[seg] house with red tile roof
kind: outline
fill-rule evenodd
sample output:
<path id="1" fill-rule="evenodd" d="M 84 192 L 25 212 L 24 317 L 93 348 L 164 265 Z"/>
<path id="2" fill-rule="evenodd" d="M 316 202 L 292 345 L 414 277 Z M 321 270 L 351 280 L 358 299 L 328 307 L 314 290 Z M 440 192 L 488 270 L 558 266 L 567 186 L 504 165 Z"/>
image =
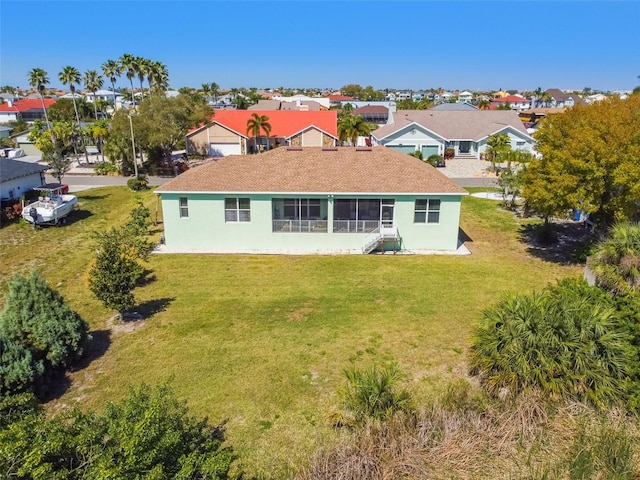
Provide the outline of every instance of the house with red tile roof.
<path id="1" fill-rule="evenodd" d="M 9 101 L 0 105 L 0 123 L 5 123 L 15 121 L 19 118 L 21 118 L 28 122 L 31 122 L 37 119 L 44 119 L 44 111 L 42 107 L 42 99 L 28 98 L 26 99 L 21 99 L 14 102 Z M 57 102 L 55 99 L 50 99 L 44 98 L 44 104 L 47 109 Z"/>
<path id="2" fill-rule="evenodd" d="M 284 146 L 305 147 L 309 146 L 328 147 L 336 146 L 338 142 L 337 123 L 337 112 L 329 110 L 319 111 L 261 110 L 216 110 L 210 122 L 189 132 L 186 137 L 186 149 L 188 154 L 200 154 L 214 157 L 252 153 Z M 269 136 L 254 138 L 247 128 L 247 123 L 254 114 L 267 117 L 271 128 Z"/>
<path id="3" fill-rule="evenodd" d="M 389 250 L 422 253 L 430 252 L 453 253 L 459 249 L 459 224 L 461 197 L 468 193 L 430 165 L 416 158 L 385 147 L 364 148 L 358 147 L 281 147 L 258 155 L 235 155 L 217 159 L 189 170 L 158 188 L 163 210 L 164 240 L 161 251 L 172 253 L 268 253 L 291 254 L 366 253 Z"/>

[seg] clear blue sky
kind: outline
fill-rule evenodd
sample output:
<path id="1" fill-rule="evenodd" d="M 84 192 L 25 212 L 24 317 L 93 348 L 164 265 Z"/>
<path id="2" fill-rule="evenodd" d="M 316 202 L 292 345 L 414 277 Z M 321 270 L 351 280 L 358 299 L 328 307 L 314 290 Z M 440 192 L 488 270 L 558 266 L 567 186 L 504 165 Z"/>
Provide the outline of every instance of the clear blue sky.
<path id="1" fill-rule="evenodd" d="M 62 1 L 0 0 L 0 85 L 28 87 L 27 72 L 36 66 L 48 72 L 52 87 L 59 87 L 58 72 L 68 64 L 81 70 L 98 69 L 106 59 L 118 59 L 124 52 L 162 62 L 168 66 L 171 88 L 215 82 L 223 89 L 234 87 L 265 87 L 336 88 L 352 83 L 379 88 L 515 89 L 556 88 L 632 89 L 640 83 L 640 1 L 498 1 L 254 1 Z M 116 86 L 126 87 L 126 78 L 122 78 Z"/>

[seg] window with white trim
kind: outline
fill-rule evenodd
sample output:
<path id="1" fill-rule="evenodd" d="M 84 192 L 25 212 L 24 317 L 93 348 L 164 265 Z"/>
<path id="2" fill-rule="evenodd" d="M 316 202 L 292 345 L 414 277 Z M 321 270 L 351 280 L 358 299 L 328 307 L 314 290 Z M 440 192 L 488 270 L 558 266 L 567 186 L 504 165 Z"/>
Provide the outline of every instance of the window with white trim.
<path id="1" fill-rule="evenodd" d="M 414 223 L 420 223 L 435 224 L 439 223 L 441 200 L 439 199 L 416 199 L 415 204 L 414 219 Z"/>
<path id="2" fill-rule="evenodd" d="M 189 216 L 188 202 L 188 198 L 186 197 L 180 197 L 179 200 L 179 214 L 180 218 L 188 218 Z"/>
<path id="3" fill-rule="evenodd" d="M 225 222 L 251 222 L 250 207 L 250 198 L 225 198 Z"/>

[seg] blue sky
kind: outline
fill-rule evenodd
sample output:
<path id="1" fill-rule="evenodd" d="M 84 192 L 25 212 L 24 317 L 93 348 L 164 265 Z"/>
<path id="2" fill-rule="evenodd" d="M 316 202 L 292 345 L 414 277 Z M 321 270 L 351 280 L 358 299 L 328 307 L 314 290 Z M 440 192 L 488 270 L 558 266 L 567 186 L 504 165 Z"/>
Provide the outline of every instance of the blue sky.
<path id="1" fill-rule="evenodd" d="M 352 83 L 379 88 L 411 89 L 434 88 L 481 90 L 487 89 L 590 88 L 608 90 L 631 89 L 640 83 L 640 1 L 495 1 L 251 1 L 112 1 L 0 0 L 0 85 L 27 87 L 27 72 L 36 66 L 47 71 L 53 87 L 59 87 L 58 72 L 68 64 L 84 72 L 127 53 L 163 62 L 169 69 L 171 88 L 215 82 L 222 88 L 247 87 L 337 88 Z M 126 78 L 122 78 L 116 86 L 126 87 Z"/>

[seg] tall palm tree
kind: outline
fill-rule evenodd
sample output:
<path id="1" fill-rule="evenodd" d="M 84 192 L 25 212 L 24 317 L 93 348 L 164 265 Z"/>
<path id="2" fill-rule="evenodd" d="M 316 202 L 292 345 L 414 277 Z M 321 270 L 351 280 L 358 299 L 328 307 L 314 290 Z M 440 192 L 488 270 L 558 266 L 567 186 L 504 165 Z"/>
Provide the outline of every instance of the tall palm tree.
<path id="1" fill-rule="evenodd" d="M 135 60 L 136 69 L 136 73 L 140 83 L 140 88 L 141 98 L 142 98 L 144 90 L 143 86 L 143 82 L 146 76 L 148 78 L 151 67 L 151 61 L 145 58 L 141 57 L 136 57 Z"/>
<path id="2" fill-rule="evenodd" d="M 83 80 L 86 87 L 91 91 L 93 95 L 94 115 L 96 120 L 98 119 L 97 110 L 97 106 L 96 91 L 103 87 L 103 80 L 101 75 L 95 70 L 89 70 L 85 72 Z"/>
<path id="3" fill-rule="evenodd" d="M 116 78 L 120 76 L 122 72 L 122 70 L 118 62 L 114 60 L 108 60 L 102 64 L 102 69 L 104 76 L 108 78 L 111 81 L 113 94 L 114 110 L 115 112 L 116 104 L 116 93 L 115 88 Z"/>
<path id="4" fill-rule="evenodd" d="M 218 96 L 220 92 L 220 88 L 218 84 L 214 82 L 213 82 L 209 85 L 211 94 L 214 98 L 214 104 L 217 103 L 217 96 Z"/>
<path id="5" fill-rule="evenodd" d="M 211 89 L 210 84 L 206 83 L 203 83 L 201 87 L 202 94 L 205 100 L 205 102 L 208 102 L 211 94 Z"/>
<path id="6" fill-rule="evenodd" d="M 47 76 L 47 72 L 42 69 L 38 68 L 34 68 L 28 72 L 28 77 L 29 85 L 35 88 L 41 96 L 41 100 L 46 122 L 48 128 L 51 134 L 52 143 L 55 143 L 55 138 L 48 118 L 47 109 L 44 100 L 44 94 L 46 86 L 49 82 L 49 78 Z"/>
<path id="7" fill-rule="evenodd" d="M 137 70 L 136 57 L 130 54 L 123 54 L 119 60 L 119 65 L 121 69 L 129 80 L 131 85 L 131 97 L 133 102 L 135 102 L 133 82 L 133 78 L 136 76 Z"/>
<path id="8" fill-rule="evenodd" d="M 484 98 L 480 100 L 477 105 L 480 110 L 488 110 L 490 105 L 490 103 L 488 99 Z"/>
<path id="9" fill-rule="evenodd" d="M 257 140 L 260 134 L 263 129 L 267 138 L 267 150 L 268 148 L 268 141 L 270 133 L 272 129 L 271 125 L 268 121 L 269 117 L 265 115 L 260 115 L 254 112 L 251 117 L 247 122 L 247 134 L 251 133 L 254 138 L 254 142 L 257 150 L 259 153 L 259 149 L 257 147 Z"/>
<path id="10" fill-rule="evenodd" d="M 74 67 L 70 66 L 66 66 L 59 74 L 59 80 L 64 84 L 68 84 L 70 90 L 72 94 L 72 98 L 78 129 L 80 129 L 80 121 L 75 98 L 76 87 L 75 86 L 76 84 L 80 84 L 81 78 L 80 72 Z M 88 164 L 89 162 L 88 154 L 85 147 L 85 157 Z M 81 140 L 84 148 L 85 145 L 84 136 L 80 135 Z"/>
<path id="11" fill-rule="evenodd" d="M 151 89 L 158 91 L 163 91 L 167 90 L 169 81 L 169 76 L 167 67 L 161 62 L 157 61 L 151 63 L 150 70 L 148 77 L 149 85 Z"/>

